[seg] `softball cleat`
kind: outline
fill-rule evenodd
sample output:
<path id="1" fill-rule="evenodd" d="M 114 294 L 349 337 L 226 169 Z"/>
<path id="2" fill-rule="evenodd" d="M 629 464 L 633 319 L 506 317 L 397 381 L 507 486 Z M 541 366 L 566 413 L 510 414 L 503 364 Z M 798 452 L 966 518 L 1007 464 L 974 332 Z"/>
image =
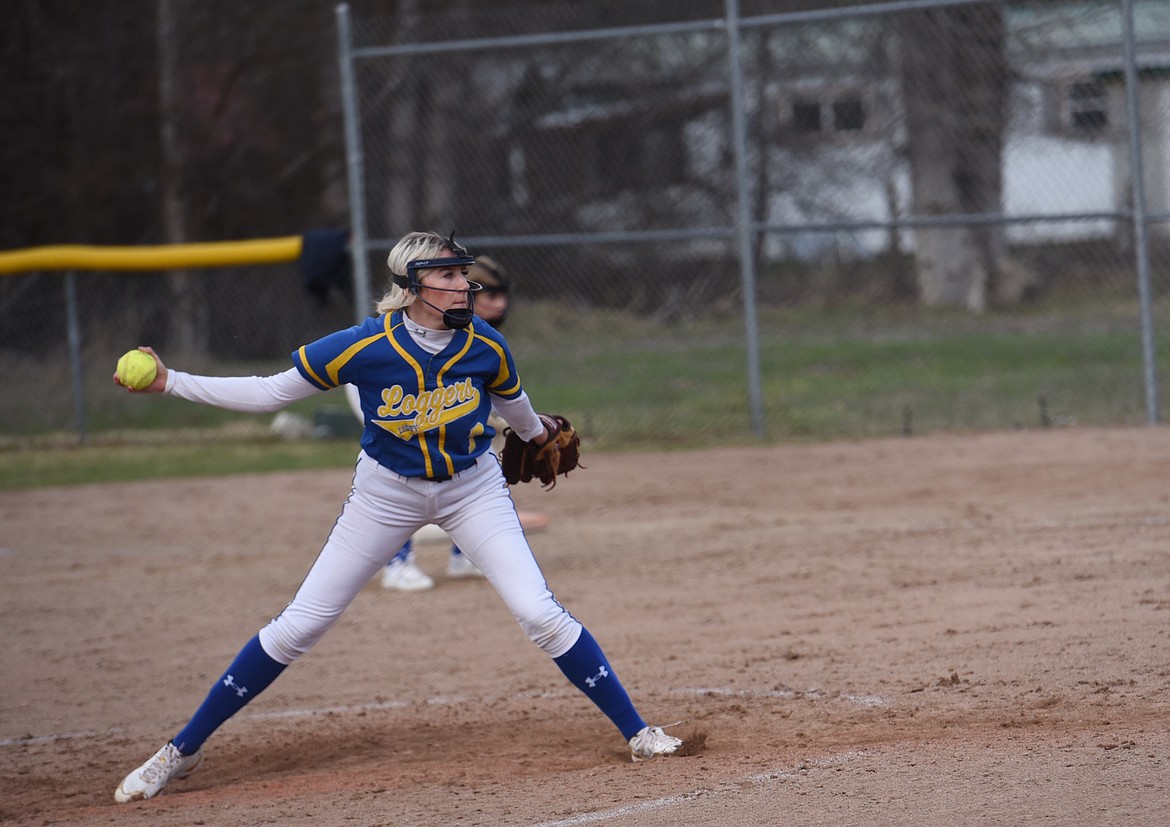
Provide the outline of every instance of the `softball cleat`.
<path id="1" fill-rule="evenodd" d="M 172 743 L 169 742 L 144 764 L 125 777 L 115 792 L 115 801 L 121 803 L 149 799 L 159 794 L 172 778 L 185 778 L 197 769 L 203 759 L 201 750 L 190 756 L 182 755 Z"/>
<path id="2" fill-rule="evenodd" d="M 447 568 L 447 576 L 450 578 L 472 578 L 485 576 L 481 570 L 469 559 L 463 554 L 450 556 Z"/>
<path id="3" fill-rule="evenodd" d="M 434 588 L 436 582 L 418 567 L 413 560 L 394 560 L 383 569 L 381 580 L 381 585 L 383 589 L 409 592 L 425 591 Z"/>
<path id="4" fill-rule="evenodd" d="M 682 745 L 682 740 L 673 736 L 666 734 L 662 728 L 657 726 L 647 726 L 642 729 L 633 737 L 629 740 L 632 762 L 639 762 L 649 760 L 660 754 L 669 754 L 674 752 Z"/>

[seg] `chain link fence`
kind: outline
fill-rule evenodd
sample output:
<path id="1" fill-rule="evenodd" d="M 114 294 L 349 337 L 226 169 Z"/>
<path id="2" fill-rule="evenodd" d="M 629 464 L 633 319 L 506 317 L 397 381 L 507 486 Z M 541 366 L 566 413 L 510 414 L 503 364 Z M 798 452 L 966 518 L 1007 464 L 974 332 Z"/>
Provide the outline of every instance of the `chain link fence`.
<path id="1" fill-rule="evenodd" d="M 650 21 L 588 3 L 517 19 L 505 13 L 354 21 L 343 29 L 343 53 L 354 69 L 349 111 L 361 123 L 350 144 L 360 147 L 364 195 L 354 206 L 375 275 L 379 256 L 411 227 L 458 228 L 470 246 L 510 263 L 522 302 L 559 321 L 539 331 L 516 329 L 517 342 L 536 352 L 542 380 L 561 370 L 578 383 L 555 402 L 590 422 L 595 436 L 612 438 L 873 435 L 942 428 L 1006 427 L 1059 422 L 1131 423 L 1156 418 L 1157 357 L 1152 331 L 1167 317 L 1167 154 L 1170 147 L 1170 9 L 1157 3 L 897 3 L 772 15 L 769 3 L 678 3 L 675 18 Z M 1146 163 L 1139 211 L 1131 166 L 1136 139 Z"/>
<path id="2" fill-rule="evenodd" d="M 193 432 L 222 426 L 240 416 L 170 399 L 135 399 L 111 381 L 119 355 L 141 343 L 153 345 L 168 362 L 181 369 L 217 374 L 275 372 L 289 367 L 289 354 L 300 344 L 352 323 L 352 306 L 336 299 L 323 306 L 305 296 L 297 262 L 261 266 L 196 269 L 180 273 L 90 271 L 27 273 L 0 277 L 0 380 L 6 389 L 0 396 L 0 446 L 47 438 L 69 442 L 102 438 L 125 439 L 131 431 L 143 428 Z M 206 347 L 197 353 L 183 350 L 173 340 L 171 317 L 179 304 L 195 310 L 194 325 Z M 268 427 L 252 416 L 253 432 Z"/>
<path id="3" fill-rule="evenodd" d="M 302 297 L 295 267 L 193 271 L 211 347 L 188 368 L 222 372 L 282 370 L 293 348 L 369 312 L 386 281 L 385 254 L 399 236 L 414 229 L 454 230 L 464 244 L 503 263 L 514 280 L 514 308 L 505 329 L 536 407 L 566 414 L 600 445 L 880 436 L 934 430 L 1073 424 L 1135 424 L 1156 420 L 1170 355 L 1155 335 L 1170 322 L 1170 11 L 1165 2 L 903 2 L 783 14 L 763 0 L 549 4 L 521 12 L 492 8 L 360 18 L 338 7 L 342 93 L 348 125 L 355 305 L 313 306 Z M 87 428 L 94 431 L 125 426 L 141 414 L 108 384 L 116 357 L 174 301 L 173 283 L 139 274 L 44 274 L 0 278 L 0 369 L 7 389 L 0 410 L 6 436 L 70 429 L 79 419 L 69 377 L 67 291 L 76 290 Z M 175 406 L 167 425 L 198 428 L 210 421 L 193 406 Z"/>

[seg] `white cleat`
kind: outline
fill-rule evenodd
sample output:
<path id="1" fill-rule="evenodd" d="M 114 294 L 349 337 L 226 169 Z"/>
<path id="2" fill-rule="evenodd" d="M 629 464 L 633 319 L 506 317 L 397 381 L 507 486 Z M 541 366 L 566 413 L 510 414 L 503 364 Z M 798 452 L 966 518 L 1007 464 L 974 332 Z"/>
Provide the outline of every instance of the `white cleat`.
<path id="1" fill-rule="evenodd" d="M 464 578 L 485 577 L 483 573 L 465 554 L 451 555 L 448 563 L 447 574 L 448 578 Z"/>
<path id="2" fill-rule="evenodd" d="M 384 589 L 408 592 L 426 591 L 435 587 L 435 581 L 419 568 L 411 558 L 405 561 L 399 560 L 392 560 L 382 571 L 381 584 Z"/>
<path id="3" fill-rule="evenodd" d="M 183 755 L 169 742 L 145 763 L 126 776 L 115 791 L 115 801 L 121 803 L 149 799 L 159 794 L 172 778 L 185 778 L 197 769 L 203 759 L 201 750 L 190 756 Z"/>
<path id="4" fill-rule="evenodd" d="M 673 736 L 667 735 L 661 727 L 653 726 L 647 726 L 642 729 L 633 737 L 629 740 L 632 762 L 639 762 L 652 759 L 657 755 L 674 753 L 682 744 L 682 740 Z"/>

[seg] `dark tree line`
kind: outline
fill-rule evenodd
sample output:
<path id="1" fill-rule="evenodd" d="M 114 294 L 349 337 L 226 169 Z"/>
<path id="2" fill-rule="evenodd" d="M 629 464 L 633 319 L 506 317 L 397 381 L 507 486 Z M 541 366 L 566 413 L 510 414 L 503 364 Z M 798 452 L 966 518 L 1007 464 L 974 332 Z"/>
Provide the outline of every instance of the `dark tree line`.
<path id="1" fill-rule="evenodd" d="M 192 0 L 28 1 L 10 7 L 0 37 L 5 75 L 0 103 L 5 138 L 0 159 L 0 191 L 4 191 L 0 243 L 6 248 L 58 243 L 131 244 L 171 242 L 177 228 L 166 223 L 165 195 L 175 194 L 182 206 L 182 232 L 189 240 L 244 238 L 297 231 L 307 221 L 338 220 L 345 201 L 330 192 L 340 150 L 334 93 L 330 87 L 334 45 L 331 6 L 317 2 L 196 2 Z"/>
<path id="2" fill-rule="evenodd" d="M 318 226 L 346 226 L 349 214 L 339 92 L 335 0 L 23 0 L 11 5 L 0 29 L 0 125 L 0 249 L 67 243 L 132 245 L 241 239 L 298 234 Z M 539 232 L 557 206 L 556 192 L 508 213 L 486 211 L 465 196 L 470 188 L 490 205 L 504 189 L 508 152 L 530 140 L 532 121 L 565 105 L 569 92 L 544 89 L 553 75 L 571 78 L 589 66 L 585 57 L 571 63 L 551 48 L 512 93 L 504 130 L 492 135 L 477 131 L 475 89 L 468 82 L 475 69 L 446 54 L 416 62 L 416 76 L 363 116 L 371 123 L 388 119 L 393 142 L 367 156 L 367 185 L 387 192 L 384 214 L 370 216 L 374 230 L 455 222 L 466 231 Z M 905 18 L 904 42 L 933 46 L 903 51 L 907 76 L 937 80 L 936 86 L 916 92 L 906 83 L 908 118 L 935 130 L 932 153 L 908 153 L 923 196 L 948 197 L 932 211 L 993 211 L 998 200 L 1002 89 L 989 87 L 984 77 L 1002 78 L 1002 28 L 993 3 Z M 503 35 L 552 20 L 560 30 L 723 16 L 723 0 L 532 0 L 483 4 L 467 0 L 350 0 L 355 18 L 384 18 L 384 42 Z M 1000 245 L 993 232 L 971 237 L 971 255 L 942 269 L 940 255 L 920 262 L 921 297 L 947 303 L 981 306 L 986 282 L 993 279 Z M 169 293 L 160 303 L 158 329 L 183 349 L 207 353 L 213 337 L 199 310 L 210 303 L 203 280 L 168 274 Z M 531 180 L 550 185 L 577 168 L 569 162 Z M 459 169 L 454 159 L 472 157 L 472 147 L 492 162 Z M 562 210 L 570 224 L 580 200 L 570 192 Z M 938 31 L 954 32 L 955 49 L 940 45 Z M 844 3 L 785 3 L 785 11 Z M 642 208 L 671 207 L 650 192 Z M 668 225 L 683 219 L 668 213 L 652 220 Z M 599 159 L 609 164 L 622 153 L 614 151 Z M 743 14 L 753 13 L 751 0 L 742 0 Z"/>
<path id="3" fill-rule="evenodd" d="M 347 216 L 343 140 L 337 81 L 335 0 L 20 0 L 7 5 L 0 35 L 0 115 L 0 249 L 60 243 L 125 244 L 166 243 L 180 229 L 166 226 L 165 199 L 169 191 L 181 204 L 182 234 L 195 241 L 291 234 L 311 225 L 343 223 Z M 477 6 L 467 0 L 350 0 L 354 16 L 385 16 L 390 22 L 423 12 L 440 22 L 428 36 L 452 36 L 462 12 Z M 609 21 L 621 3 L 588 3 L 590 17 Z M 492 11 L 556 5 L 564 3 L 499 1 Z M 644 14 L 654 15 L 657 3 L 642 3 Z M 702 3 L 716 13 L 722 3 Z"/>

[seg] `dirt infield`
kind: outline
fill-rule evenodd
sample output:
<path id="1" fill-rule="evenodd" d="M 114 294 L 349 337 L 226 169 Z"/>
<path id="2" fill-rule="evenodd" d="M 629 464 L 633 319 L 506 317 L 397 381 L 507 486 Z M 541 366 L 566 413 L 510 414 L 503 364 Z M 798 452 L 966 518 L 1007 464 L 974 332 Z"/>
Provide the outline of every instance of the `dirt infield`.
<path id="1" fill-rule="evenodd" d="M 524 637 L 486 583 L 443 580 L 444 546 L 423 546 L 419 562 L 440 581 L 434 592 L 403 596 L 371 583 L 325 640 L 207 743 L 205 768 L 152 801 L 116 806 L 115 784 L 179 728 L 241 645 L 289 599 L 348 493 L 348 472 L 311 472 L 0 493 L 0 790 L 0 822 L 27 825 L 557 825 L 1166 824 L 1170 803 L 1170 427 L 1111 430 L 1066 429 L 651 455 L 595 455 L 551 493 L 530 485 L 515 492 L 520 508 L 547 513 L 552 525 L 530 539 L 555 592 L 599 639 L 645 715 L 697 744 L 690 754 L 633 766 L 618 734 Z"/>

